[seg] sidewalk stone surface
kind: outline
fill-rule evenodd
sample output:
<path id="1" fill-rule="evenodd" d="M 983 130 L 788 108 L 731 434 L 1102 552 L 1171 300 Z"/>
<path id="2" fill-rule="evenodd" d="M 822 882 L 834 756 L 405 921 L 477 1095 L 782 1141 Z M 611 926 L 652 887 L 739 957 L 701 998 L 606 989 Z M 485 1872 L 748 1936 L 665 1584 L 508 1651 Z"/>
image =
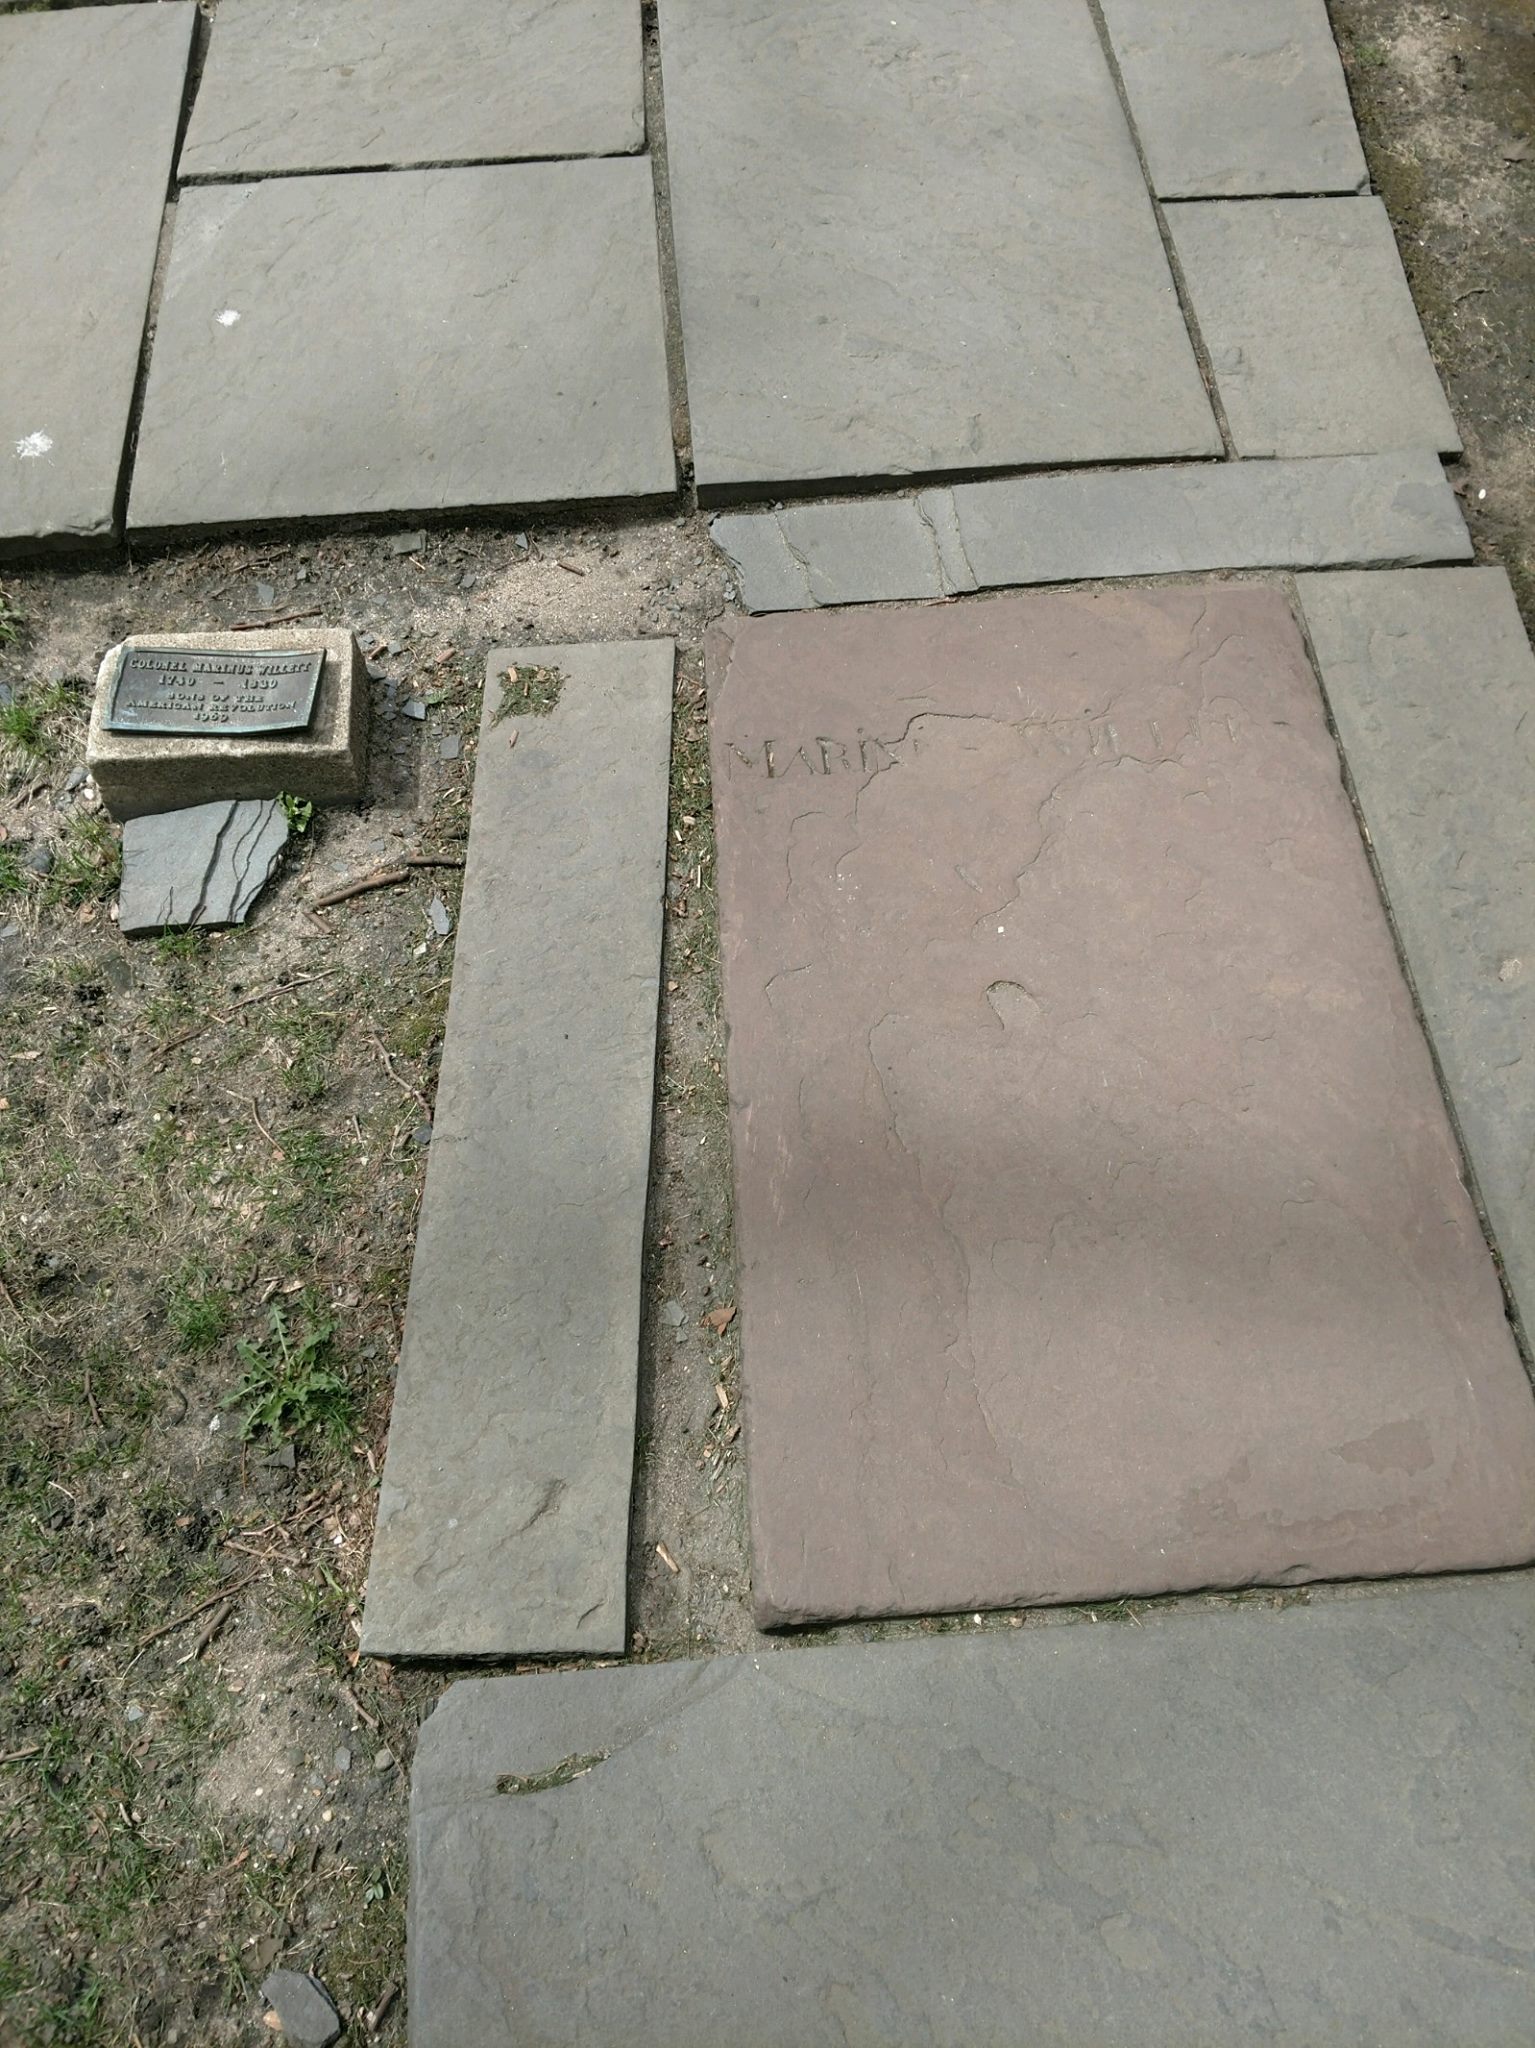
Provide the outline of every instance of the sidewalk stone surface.
<path id="1" fill-rule="evenodd" d="M 641 159 L 273 179 L 264 183 L 189 189 L 181 197 L 148 384 L 130 505 L 130 526 L 139 533 L 265 520 L 508 506 L 671 493 L 675 484 L 651 171 Z"/>
<path id="2" fill-rule="evenodd" d="M 1417 446 L 1455 454 L 1462 445 L 1421 330 L 1384 205 L 1374 196 L 1180 204 L 1168 209 L 1168 223 L 1239 456 L 1303 456 L 1372 452 Z"/>
<path id="3" fill-rule="evenodd" d="M 1006 596 L 971 605 L 748 619 L 713 636 L 711 706 L 755 1601 L 763 1625 L 1522 1563 L 1535 1554 L 1535 1407 L 1295 622 L 1280 591 L 1251 584 Z"/>
<path id="4" fill-rule="evenodd" d="M 130 5 L 0 17 L 0 445 L 0 548 L 99 541 L 110 537 L 196 10 L 188 4 Z"/>
<path id="5" fill-rule="evenodd" d="M 669 0 L 660 17 L 669 168 L 695 462 L 703 494 L 714 498 L 769 483 L 887 478 L 1037 463 L 1220 453 L 1220 445 L 1121 108 L 1088 10 L 1080 0 L 1039 0 L 1024 10 L 951 0 L 915 0 L 892 17 L 851 0 L 793 0 L 745 11 L 731 0 Z"/>
<path id="6" fill-rule="evenodd" d="M 627 1550 L 634 1451 L 642 1240 L 649 1175 L 674 646 L 659 640 L 498 651 L 490 657 L 447 1034 L 365 1609 L 363 1647 L 368 1654 L 446 1657 L 624 1651 Z M 508 663 L 555 666 L 564 680 L 553 710 L 497 719 Z"/>
<path id="7" fill-rule="evenodd" d="M 784 505 L 772 511 L 718 514 L 710 534 L 737 566 L 743 603 L 754 612 L 946 595 L 984 587 L 1221 569 L 1469 560 L 1472 543 L 1439 458 L 1429 451 L 1405 450 L 1396 454 L 1287 461 L 1150 466 L 1132 471 L 1095 470 L 993 479 L 905 496 Z"/>
<path id="8" fill-rule="evenodd" d="M 640 0 L 432 0 L 366 0 L 221 0 L 179 168 L 183 180 L 461 162 L 616 154 L 644 147 Z"/>
<path id="9" fill-rule="evenodd" d="M 1368 187 L 1368 174 L 1324 0 L 1153 0 L 1103 0 L 1103 12 L 1155 191 L 1164 198 L 1361 192 Z"/>
<path id="10" fill-rule="evenodd" d="M 413 2048 L 685 2048 L 1215 2048 L 1260 2040 L 1275 2047 L 1521 2048 L 1530 2035 L 1528 1846 L 1535 1828 L 1535 1691 L 1529 1682 L 1535 1615 L 1529 1579 L 1512 1577 L 1374 1592 L 1278 1611 L 1259 1603 L 1212 1613 L 1146 1613 L 1141 1626 L 1071 1625 L 882 1644 L 803 1647 L 753 1657 L 460 1682 L 422 1728 L 412 1782 L 409 1972 Z M 494 1789 L 550 1775 L 570 1780 L 520 1794 Z"/>
<path id="11" fill-rule="evenodd" d="M 1448 572 L 1307 576 L 1298 582 L 1306 622 L 1404 950 L 1525 1332 L 1535 1337 L 1535 723 L 1535 665 L 1506 576 L 1500 568 Z"/>
<path id="12" fill-rule="evenodd" d="M 125 937 L 193 926 L 213 928 L 241 924 L 274 872 L 289 835 L 288 821 L 279 801 L 271 800 L 217 801 L 131 819 L 123 828 L 118 927 Z"/>

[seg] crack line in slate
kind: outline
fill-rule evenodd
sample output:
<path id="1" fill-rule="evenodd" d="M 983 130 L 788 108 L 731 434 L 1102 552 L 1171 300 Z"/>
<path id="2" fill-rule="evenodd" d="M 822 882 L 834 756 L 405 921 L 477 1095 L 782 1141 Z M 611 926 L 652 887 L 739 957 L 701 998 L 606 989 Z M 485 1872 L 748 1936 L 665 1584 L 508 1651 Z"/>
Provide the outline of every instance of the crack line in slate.
<path id="1" fill-rule="evenodd" d="M 821 608 L 821 601 L 814 590 L 810 565 L 806 557 L 790 538 L 784 527 L 781 515 L 775 508 L 771 516 L 787 551 L 804 577 L 807 601 L 812 608 Z"/>

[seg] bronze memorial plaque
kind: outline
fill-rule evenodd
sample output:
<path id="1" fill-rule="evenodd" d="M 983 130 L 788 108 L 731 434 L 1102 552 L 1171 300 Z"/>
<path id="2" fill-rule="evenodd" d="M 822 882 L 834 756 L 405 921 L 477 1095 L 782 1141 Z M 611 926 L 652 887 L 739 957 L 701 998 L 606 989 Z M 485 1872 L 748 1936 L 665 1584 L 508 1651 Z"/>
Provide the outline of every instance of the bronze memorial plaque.
<path id="1" fill-rule="evenodd" d="M 104 724 L 109 731 L 127 733 L 237 736 L 306 730 L 312 719 L 324 657 L 324 649 L 208 651 L 131 646 L 122 651 Z"/>

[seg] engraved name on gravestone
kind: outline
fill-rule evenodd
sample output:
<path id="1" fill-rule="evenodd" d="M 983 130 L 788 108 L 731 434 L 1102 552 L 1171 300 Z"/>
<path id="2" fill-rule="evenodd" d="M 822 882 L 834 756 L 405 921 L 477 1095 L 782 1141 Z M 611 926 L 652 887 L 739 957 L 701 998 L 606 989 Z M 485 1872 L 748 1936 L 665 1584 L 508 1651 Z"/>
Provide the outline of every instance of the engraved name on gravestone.
<path id="1" fill-rule="evenodd" d="M 237 652 L 126 646 L 121 654 L 105 721 L 107 730 L 124 733 L 238 735 L 306 730 L 312 721 L 325 649 L 254 650 Z"/>

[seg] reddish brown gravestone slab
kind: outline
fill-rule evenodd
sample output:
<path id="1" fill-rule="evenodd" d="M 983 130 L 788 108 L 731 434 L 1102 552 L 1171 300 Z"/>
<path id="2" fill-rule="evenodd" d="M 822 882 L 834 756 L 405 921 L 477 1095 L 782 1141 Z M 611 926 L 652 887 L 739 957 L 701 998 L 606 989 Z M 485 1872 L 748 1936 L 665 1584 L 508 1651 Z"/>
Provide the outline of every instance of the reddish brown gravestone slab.
<path id="1" fill-rule="evenodd" d="M 1535 1410 L 1294 622 L 1277 589 L 1214 586 L 1031 595 L 955 606 L 741 620 L 711 645 L 712 714 L 756 1605 L 766 1624 L 1520 1563 L 1535 1555 Z"/>

